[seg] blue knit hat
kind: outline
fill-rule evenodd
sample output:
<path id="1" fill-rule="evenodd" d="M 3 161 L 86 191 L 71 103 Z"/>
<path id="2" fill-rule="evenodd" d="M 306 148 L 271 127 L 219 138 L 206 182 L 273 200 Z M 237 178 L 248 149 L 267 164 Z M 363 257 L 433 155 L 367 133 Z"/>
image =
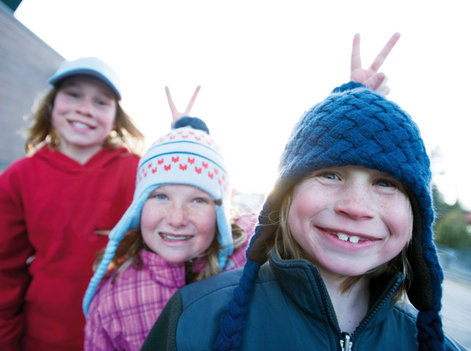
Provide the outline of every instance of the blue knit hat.
<path id="1" fill-rule="evenodd" d="M 136 178 L 136 187 L 132 203 L 118 223 L 111 231 L 103 259 L 91 280 L 83 301 L 83 309 L 86 317 L 89 305 L 101 280 L 106 272 L 118 245 L 124 236 L 126 231 L 139 228 L 142 208 L 149 196 L 157 187 L 167 184 L 184 184 L 196 187 L 208 193 L 216 203 L 216 214 L 218 230 L 218 240 L 221 248 L 218 254 L 220 270 L 224 269 L 233 250 L 233 243 L 229 212 L 230 208 L 230 195 L 229 180 L 224 159 L 220 151 L 220 147 L 204 130 L 209 131 L 203 121 L 196 118 L 189 118 L 186 123 L 177 123 L 181 128 L 173 129 L 154 143 L 140 160 Z M 203 130 L 191 128 L 187 125 L 197 126 Z"/>
<path id="2" fill-rule="evenodd" d="M 419 350 L 442 350 L 444 338 L 439 313 L 441 305 L 443 275 L 433 241 L 434 216 L 430 164 L 418 127 L 399 106 L 358 83 L 350 82 L 336 89 L 322 102 L 316 105 L 304 114 L 294 128 L 283 153 L 279 168 L 279 176 L 272 191 L 268 197 L 259 218 L 260 225 L 256 229 L 247 253 L 248 259 L 241 279 L 228 306 L 228 311 L 221 321 L 221 328 L 214 347 L 215 350 L 235 350 L 239 347 L 247 313 L 250 313 L 250 299 L 260 267 L 267 259 L 267 247 L 273 247 L 278 221 L 278 213 L 283 197 L 297 183 L 313 171 L 330 166 L 360 165 L 370 169 L 375 169 L 389 174 L 407 186 L 414 216 L 413 236 L 408 256 L 412 271 L 413 280 L 407 293 L 411 302 L 419 311 L 417 322 Z"/>

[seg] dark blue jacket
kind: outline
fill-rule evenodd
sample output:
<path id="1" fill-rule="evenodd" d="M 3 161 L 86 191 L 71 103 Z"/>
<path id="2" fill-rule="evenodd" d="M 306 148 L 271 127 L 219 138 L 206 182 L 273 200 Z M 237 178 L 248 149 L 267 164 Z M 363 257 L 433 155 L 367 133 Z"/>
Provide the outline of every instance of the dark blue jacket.
<path id="1" fill-rule="evenodd" d="M 317 268 L 305 260 L 296 260 L 284 261 L 271 254 L 270 263 L 261 267 L 249 309 L 247 324 L 244 329 L 240 350 L 342 350 L 340 341 L 345 341 L 345 336 L 341 333 L 331 301 Z M 221 317 L 225 313 L 227 304 L 231 298 L 234 287 L 238 285 L 242 269 L 221 274 L 183 288 L 171 299 L 147 338 L 142 350 L 211 350 L 219 330 Z M 397 351 L 418 350 L 416 320 L 417 312 L 412 305 L 404 303 L 392 305 L 392 297 L 402 280 L 402 275 L 398 274 L 394 279 L 371 287 L 372 293 L 376 298 L 367 315 L 352 335 L 348 336 L 352 344 L 351 350 L 366 350 Z M 453 339 L 446 339 L 445 350 L 464 350 Z"/>

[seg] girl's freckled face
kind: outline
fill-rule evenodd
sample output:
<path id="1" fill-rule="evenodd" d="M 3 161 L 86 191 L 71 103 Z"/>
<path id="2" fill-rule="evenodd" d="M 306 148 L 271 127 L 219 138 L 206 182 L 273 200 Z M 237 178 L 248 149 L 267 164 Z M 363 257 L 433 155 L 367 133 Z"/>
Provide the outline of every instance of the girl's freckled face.
<path id="1" fill-rule="evenodd" d="M 141 230 L 144 241 L 149 248 L 170 263 L 180 263 L 188 261 L 201 255 L 209 248 L 215 236 L 216 230 L 216 211 L 214 202 L 210 195 L 204 191 L 190 185 L 174 184 L 161 186 L 153 191 L 143 206 L 141 217 Z"/>
<path id="2" fill-rule="evenodd" d="M 411 208 L 402 183 L 385 173 L 358 166 L 345 166 L 343 167 L 330 167 L 313 172 L 311 176 L 305 179 L 295 186 L 292 203 L 289 211 L 288 222 L 294 238 L 304 250 L 313 264 L 317 266 L 321 272 L 342 276 L 358 276 L 389 261 L 400 253 L 406 244 L 411 234 L 412 224 Z"/>

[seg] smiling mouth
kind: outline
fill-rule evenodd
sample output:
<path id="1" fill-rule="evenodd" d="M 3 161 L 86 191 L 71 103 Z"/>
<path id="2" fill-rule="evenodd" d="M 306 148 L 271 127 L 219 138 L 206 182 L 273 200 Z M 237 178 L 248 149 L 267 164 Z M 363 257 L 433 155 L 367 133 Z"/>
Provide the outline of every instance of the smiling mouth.
<path id="1" fill-rule="evenodd" d="M 178 236 L 166 234 L 160 233 L 159 234 L 164 240 L 169 241 L 183 241 L 191 239 L 194 236 L 184 236 L 180 235 Z"/>
<path id="2" fill-rule="evenodd" d="M 76 121 L 71 121 L 70 123 L 76 127 L 80 129 L 92 129 L 94 128 L 86 124 Z"/>
<path id="3" fill-rule="evenodd" d="M 350 236 L 346 234 L 342 233 L 337 233 L 336 235 L 340 240 L 345 241 L 350 241 L 352 243 L 357 243 L 361 240 L 360 239 L 358 236 Z"/>

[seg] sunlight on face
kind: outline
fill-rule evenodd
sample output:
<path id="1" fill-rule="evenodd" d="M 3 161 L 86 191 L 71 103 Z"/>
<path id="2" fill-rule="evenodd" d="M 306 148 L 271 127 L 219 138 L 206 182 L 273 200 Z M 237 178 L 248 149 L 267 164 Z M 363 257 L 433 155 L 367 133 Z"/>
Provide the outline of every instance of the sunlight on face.
<path id="1" fill-rule="evenodd" d="M 400 253 L 410 237 L 412 220 L 410 204 L 402 183 L 385 173 L 358 166 L 346 166 L 344 167 L 331 167 L 315 171 L 310 177 L 305 179 L 295 186 L 288 220 L 291 231 L 295 239 L 305 251 L 312 263 L 318 267 L 321 273 L 339 276 L 358 276 L 389 261 Z"/>

